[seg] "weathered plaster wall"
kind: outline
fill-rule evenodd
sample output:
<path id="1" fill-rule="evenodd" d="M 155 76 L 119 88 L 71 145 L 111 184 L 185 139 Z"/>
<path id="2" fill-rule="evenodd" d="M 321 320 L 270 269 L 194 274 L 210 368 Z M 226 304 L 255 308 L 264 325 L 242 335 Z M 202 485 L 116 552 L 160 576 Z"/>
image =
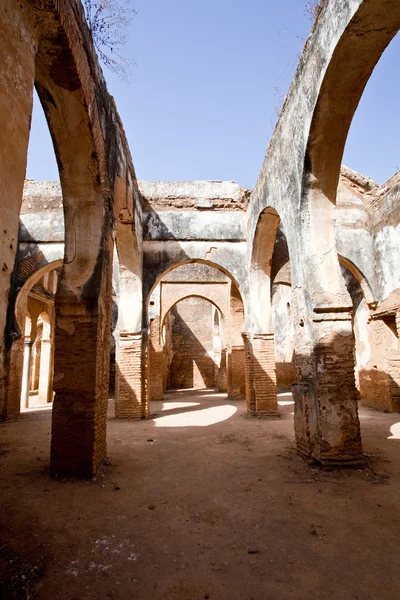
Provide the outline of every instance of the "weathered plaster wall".
<path id="1" fill-rule="evenodd" d="M 379 287 L 379 300 L 381 301 L 388 297 L 390 293 L 399 288 L 400 288 L 400 270 L 399 266 L 400 248 L 400 172 L 398 172 L 378 190 L 372 202 L 371 213 L 371 227 L 374 243 L 376 271 Z"/>
<path id="2" fill-rule="evenodd" d="M 291 285 L 275 285 L 272 302 L 272 329 L 274 333 L 274 342 L 276 369 L 276 375 L 278 388 L 287 389 L 291 389 L 291 384 L 296 381 L 296 377 L 294 363 L 294 330 L 290 307 L 291 297 Z"/>

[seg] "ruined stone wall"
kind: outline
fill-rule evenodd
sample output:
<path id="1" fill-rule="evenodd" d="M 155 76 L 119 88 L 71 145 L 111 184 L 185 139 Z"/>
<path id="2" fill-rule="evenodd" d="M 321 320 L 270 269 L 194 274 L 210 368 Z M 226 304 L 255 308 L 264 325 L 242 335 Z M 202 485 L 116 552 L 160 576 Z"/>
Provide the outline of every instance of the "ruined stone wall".
<path id="1" fill-rule="evenodd" d="M 230 287 L 228 281 L 215 283 L 206 281 L 194 283 L 190 282 L 174 282 L 162 281 L 160 285 L 161 289 L 161 325 L 163 324 L 165 316 L 174 305 L 186 297 L 193 296 L 201 297 L 206 299 L 212 303 L 221 311 L 224 327 L 232 329 L 232 326 L 229 321 L 229 295 Z M 224 332 L 223 332 L 229 340 L 229 331 Z"/>
<path id="2" fill-rule="evenodd" d="M 400 245 L 400 172 L 398 172 L 382 186 L 377 190 L 372 202 L 371 211 L 371 228 L 374 244 L 375 265 L 379 288 L 379 295 L 377 299 L 381 301 L 385 300 L 391 293 L 400 288 L 400 271 L 399 267 Z"/>
<path id="3" fill-rule="evenodd" d="M 213 317 L 212 304 L 200 298 L 187 298 L 175 306 L 171 311 L 171 325 L 172 337 L 171 341 L 173 356 L 170 368 L 170 383 L 171 389 L 180 388 L 197 388 L 212 387 L 216 386 L 213 352 Z"/>
<path id="4" fill-rule="evenodd" d="M 246 243 L 246 209 L 248 204 L 249 192 L 232 182 L 210 181 L 191 181 L 187 182 L 141 182 L 140 187 L 143 198 L 144 214 L 144 298 L 147 298 L 159 278 L 181 263 L 197 260 L 209 265 L 219 267 L 234 278 L 246 303 L 248 295 L 248 283 L 246 259 L 247 248 Z"/>
<path id="5" fill-rule="evenodd" d="M 379 285 L 374 257 L 374 242 L 371 230 L 371 212 L 372 202 L 378 189 L 378 185 L 366 176 L 357 173 L 342 165 L 337 192 L 336 203 L 336 213 L 335 234 L 338 254 L 354 264 L 367 280 L 374 296 L 378 297 L 379 291 Z"/>

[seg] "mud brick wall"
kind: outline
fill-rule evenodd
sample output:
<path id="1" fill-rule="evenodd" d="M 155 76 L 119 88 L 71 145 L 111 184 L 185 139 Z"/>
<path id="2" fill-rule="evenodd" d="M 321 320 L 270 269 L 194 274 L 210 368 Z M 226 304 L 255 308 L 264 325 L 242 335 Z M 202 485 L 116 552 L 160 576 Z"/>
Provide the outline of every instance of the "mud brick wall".
<path id="1" fill-rule="evenodd" d="M 6 391 L 4 409 L 4 414 L 8 419 L 12 419 L 18 416 L 20 412 L 21 397 L 22 377 L 24 354 L 24 340 L 22 337 L 14 342 L 9 357 L 9 362 L 7 366 L 9 373 L 8 383 Z"/>
<path id="2" fill-rule="evenodd" d="M 358 394 L 355 386 L 354 369 L 354 337 L 352 328 L 351 315 L 344 313 L 326 313 L 321 316 L 314 317 L 314 336 L 318 341 L 314 347 L 314 357 L 316 369 L 315 380 L 317 421 L 319 426 L 318 449 L 318 459 L 322 462 L 338 461 L 349 462 L 360 457 L 361 449 L 361 440 L 358 416 Z"/>
<path id="3" fill-rule="evenodd" d="M 245 384 L 246 398 L 247 410 L 249 414 L 255 414 L 256 409 L 255 395 L 253 381 L 254 383 L 254 365 L 252 347 L 250 336 L 248 333 L 243 332 L 242 336 L 244 343 L 245 369 Z"/>
<path id="4" fill-rule="evenodd" d="M 256 401 L 256 407 L 257 413 L 277 414 L 277 393 L 275 365 L 274 338 L 274 334 L 261 334 L 255 336 L 253 340 L 254 379 L 254 385 Z"/>
<path id="5" fill-rule="evenodd" d="M 170 368 L 170 385 L 171 389 L 180 388 L 194 388 L 212 387 L 216 386 L 213 353 L 213 320 L 212 305 L 204 299 L 193 297 L 180 301 L 171 311 L 172 333 L 172 345 L 173 357 Z"/>
<path id="6" fill-rule="evenodd" d="M 150 332 L 148 350 L 148 367 L 147 372 L 149 400 L 162 400 L 164 391 L 164 384 L 166 377 L 166 371 L 168 368 L 168 355 L 167 348 L 160 342 L 159 335 L 160 319 L 158 316 L 150 321 Z"/>
<path id="7" fill-rule="evenodd" d="M 233 400 L 244 399 L 245 395 L 245 350 L 243 346 L 233 346 L 229 355 L 229 367 L 228 390 L 228 397 Z"/>
<path id="8" fill-rule="evenodd" d="M 142 419 L 145 415 L 142 400 L 142 378 L 141 374 L 142 366 L 142 338 L 140 334 L 135 334 L 126 336 L 120 336 L 119 343 L 119 349 L 116 368 L 116 391 L 115 396 L 116 418 L 128 418 L 138 420 Z"/>
<path id="9" fill-rule="evenodd" d="M 361 347 L 356 348 L 358 356 L 360 362 L 362 362 L 357 374 L 360 396 L 363 405 L 373 408 L 377 410 L 389 411 L 393 410 L 392 405 L 392 374 L 396 377 L 396 361 L 392 362 L 391 357 L 396 355 L 396 350 L 398 346 L 398 340 L 395 333 L 383 319 L 373 319 L 367 324 L 367 329 L 369 341 L 369 350 L 370 354 L 367 361 L 362 361 L 363 357 Z"/>
<path id="10" fill-rule="evenodd" d="M 230 327 L 231 343 L 232 347 L 235 346 L 243 346 L 243 340 L 241 334 L 243 330 L 244 322 L 244 308 L 242 299 L 239 291 L 236 285 L 231 284 L 230 299 Z"/>

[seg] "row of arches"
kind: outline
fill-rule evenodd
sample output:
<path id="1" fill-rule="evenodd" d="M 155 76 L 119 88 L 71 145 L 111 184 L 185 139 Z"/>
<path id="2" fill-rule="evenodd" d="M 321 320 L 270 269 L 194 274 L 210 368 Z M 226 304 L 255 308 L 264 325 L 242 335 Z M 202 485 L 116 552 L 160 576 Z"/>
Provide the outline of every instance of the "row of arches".
<path id="1" fill-rule="evenodd" d="M 16 380 L 14 365 L 20 358 L 25 319 L 15 321 L 17 288 L 14 284 L 18 221 L 24 182 L 33 90 L 35 86 L 50 129 L 59 168 L 65 220 L 65 242 L 64 257 L 54 304 L 54 399 L 51 464 L 53 473 L 92 475 L 106 454 L 106 421 L 112 300 L 112 262 L 118 263 L 119 331 L 116 346 L 116 411 L 120 417 L 141 418 L 149 414 L 146 373 L 148 357 L 147 311 L 143 306 L 171 265 L 161 260 L 153 273 L 142 261 L 142 213 L 136 178 L 119 118 L 107 92 L 80 6 L 71 1 L 45 7 L 35 0 L 5 1 L 0 10 L 2 36 L 7 64 L 0 71 L 2 98 L 0 126 L 5 141 L 0 148 L 0 220 L 3 226 L 2 247 L 3 265 L 0 275 L 0 304 L 2 407 L 3 417 L 13 416 Z M 280 222 L 287 237 L 292 289 L 289 307 L 293 328 L 296 379 L 294 384 L 296 441 L 301 455 L 326 463 L 357 463 L 362 456 L 354 372 L 353 304 L 340 268 L 335 235 L 335 202 L 342 155 L 349 125 L 366 83 L 381 54 L 400 27 L 400 8 L 397 0 L 346 0 L 339 6 L 331 0 L 324 3 L 305 50 L 251 199 L 247 240 L 248 256 L 246 264 L 235 264 L 229 273 L 216 258 L 214 262 L 241 294 L 244 319 L 242 344 L 230 341 L 220 351 L 241 347 L 244 358 L 248 411 L 276 414 L 276 383 L 271 303 L 271 263 L 276 234 Z M 378 288 L 377 302 L 385 300 L 383 293 L 397 282 L 395 274 L 389 286 Z M 224 250 L 218 247 L 214 256 L 223 256 Z M 184 253 L 177 241 L 176 252 Z M 202 258 L 211 251 L 208 244 Z M 116 240 L 117 260 L 113 259 Z"/>

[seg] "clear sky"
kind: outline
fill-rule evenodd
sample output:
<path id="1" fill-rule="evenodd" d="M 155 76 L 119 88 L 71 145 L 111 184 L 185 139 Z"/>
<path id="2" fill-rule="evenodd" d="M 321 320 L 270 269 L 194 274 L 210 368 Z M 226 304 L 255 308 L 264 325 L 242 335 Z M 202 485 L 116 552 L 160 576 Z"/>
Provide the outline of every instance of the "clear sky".
<path id="1" fill-rule="evenodd" d="M 307 0 L 131 0 L 138 13 L 131 25 L 130 41 L 124 52 L 130 58 L 135 60 L 129 83 L 123 82 L 104 68 L 109 90 L 114 97 L 125 128 L 138 178 L 152 180 L 214 179 L 232 180 L 249 188 L 254 187 L 284 97 L 290 84 L 305 40 L 311 27 L 311 22 L 304 10 Z M 399 146 L 400 128 L 397 97 L 400 38 L 396 37 L 383 56 L 373 74 L 357 111 L 350 131 L 343 162 L 348 166 L 382 183 L 400 168 Z M 28 159 L 27 177 L 34 179 L 58 179 L 58 171 L 46 123 L 39 102 L 35 99 Z"/>

